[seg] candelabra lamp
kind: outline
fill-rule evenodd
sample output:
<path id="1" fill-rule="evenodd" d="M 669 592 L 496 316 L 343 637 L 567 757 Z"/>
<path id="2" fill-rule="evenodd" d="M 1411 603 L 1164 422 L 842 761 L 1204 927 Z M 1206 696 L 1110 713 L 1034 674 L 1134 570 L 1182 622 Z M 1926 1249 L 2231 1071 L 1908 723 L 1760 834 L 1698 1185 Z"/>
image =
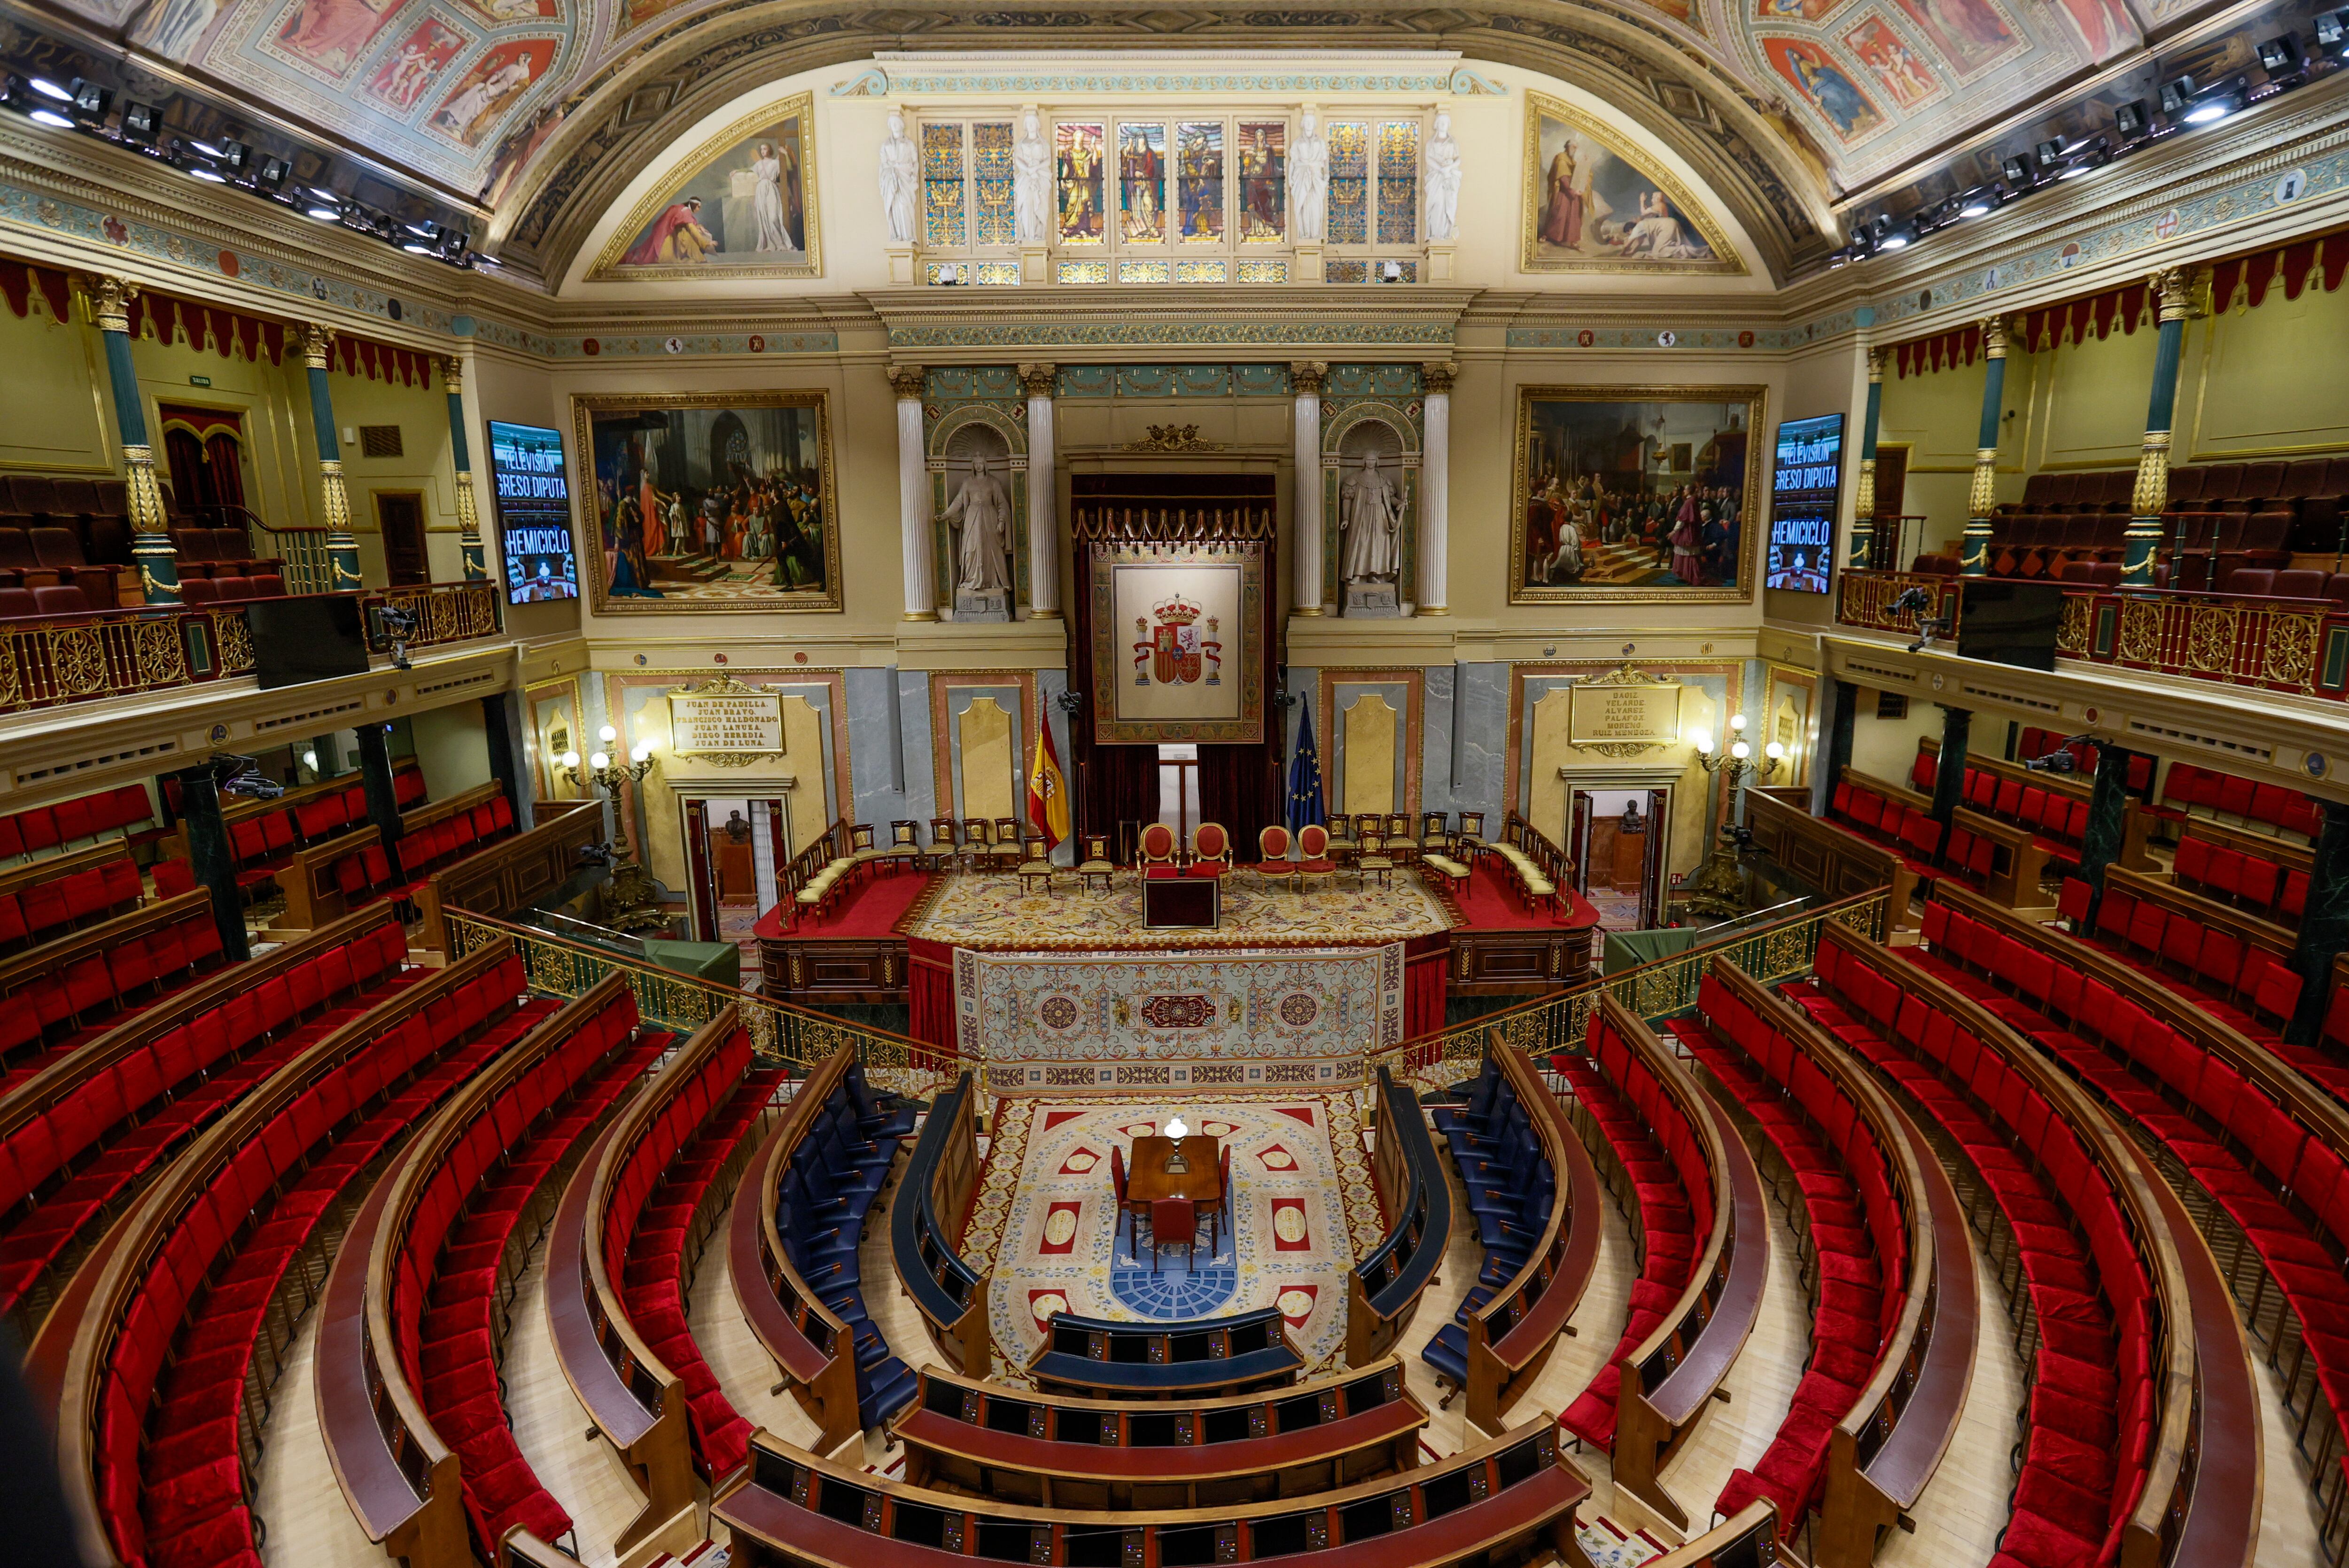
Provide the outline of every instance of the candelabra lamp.
<path id="1" fill-rule="evenodd" d="M 1684 888 L 1682 902 L 1691 913 L 1708 919 L 1725 919 L 1744 913 L 1749 903 L 1740 865 L 1741 851 L 1752 837 L 1743 826 L 1724 825 L 1702 865 Z M 1775 739 L 1767 743 L 1758 762 L 1744 735 L 1745 716 L 1736 713 L 1728 719 L 1728 747 L 1723 751 L 1709 730 L 1701 730 L 1690 737 L 1699 764 L 1721 788 L 1733 790 L 1743 781 L 1767 778 L 1777 771 L 1787 757 L 1785 748 Z"/>
<path id="2" fill-rule="evenodd" d="M 623 792 L 626 786 L 640 782 L 657 765 L 657 740 L 648 738 L 637 742 L 624 762 L 603 749 L 588 756 L 584 778 L 577 751 L 566 751 L 559 760 L 574 787 L 590 783 L 601 789 L 612 801 L 614 823 L 610 875 L 602 893 L 602 922 L 614 930 L 644 932 L 667 929 L 667 918 L 660 910 L 659 885 L 631 850 Z M 598 738 L 608 748 L 619 738 L 614 726 L 602 726 Z"/>

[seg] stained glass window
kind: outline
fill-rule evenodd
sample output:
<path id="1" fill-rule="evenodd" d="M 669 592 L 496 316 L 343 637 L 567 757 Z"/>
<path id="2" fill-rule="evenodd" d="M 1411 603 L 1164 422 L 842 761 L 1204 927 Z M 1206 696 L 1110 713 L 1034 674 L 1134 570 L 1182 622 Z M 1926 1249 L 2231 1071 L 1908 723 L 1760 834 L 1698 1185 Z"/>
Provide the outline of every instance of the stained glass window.
<path id="1" fill-rule="evenodd" d="M 1327 139 L 1330 150 L 1330 181 L 1327 195 L 1327 240 L 1332 245 L 1361 244 L 1369 242 L 1369 126 L 1361 122 L 1333 122 L 1329 126 Z"/>
<path id="2" fill-rule="evenodd" d="M 959 248 L 966 242 L 966 213 L 963 160 L 963 127 L 958 124 L 926 124 L 922 127 L 922 150 L 926 212 L 926 242 L 931 248 Z"/>
<path id="3" fill-rule="evenodd" d="M 1012 162 L 1013 126 L 1008 122 L 981 122 L 972 126 L 974 207 L 976 219 L 975 242 L 981 246 L 1009 246 L 1017 243 Z"/>
<path id="4" fill-rule="evenodd" d="M 1104 156 L 1104 128 L 1101 123 L 1083 124 L 1061 123 L 1055 126 L 1056 184 L 1058 194 L 1057 232 L 1061 243 L 1083 244 L 1102 242 L 1105 237 Z"/>
<path id="5" fill-rule="evenodd" d="M 1286 167 L 1287 125 L 1282 122 L 1242 122 L 1238 128 L 1237 150 L 1240 189 L 1238 239 L 1244 243 L 1277 243 L 1286 240 Z"/>
<path id="6" fill-rule="evenodd" d="M 1420 127 L 1417 121 L 1387 121 L 1379 126 L 1378 242 L 1382 244 L 1413 244 L 1418 241 L 1418 181 Z"/>
<path id="7" fill-rule="evenodd" d="M 1127 242 L 1157 244 L 1165 239 L 1166 127 L 1162 124 L 1128 124 L 1119 127 L 1121 206 L 1121 234 Z"/>
<path id="8" fill-rule="evenodd" d="M 1177 126 L 1178 239 L 1184 242 L 1214 242 L 1223 240 L 1225 230 L 1224 183 L 1224 125 L 1220 122 L 1185 122 Z"/>

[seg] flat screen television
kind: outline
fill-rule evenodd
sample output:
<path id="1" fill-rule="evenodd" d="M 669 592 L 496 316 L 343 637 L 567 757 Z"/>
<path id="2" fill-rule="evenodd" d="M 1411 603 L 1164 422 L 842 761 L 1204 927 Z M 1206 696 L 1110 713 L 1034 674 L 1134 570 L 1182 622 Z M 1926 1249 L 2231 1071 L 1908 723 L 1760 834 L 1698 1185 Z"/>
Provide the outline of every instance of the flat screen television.
<path id="1" fill-rule="evenodd" d="M 1764 573 L 1765 587 L 1777 591 L 1821 594 L 1830 592 L 1842 470 L 1844 416 L 1837 414 L 1781 422 L 1775 448 L 1771 513 Z"/>
<path id="2" fill-rule="evenodd" d="M 263 690 L 367 672 L 370 667 L 359 600 L 352 593 L 254 599 L 244 605 L 253 638 L 255 676 Z"/>
<path id="3" fill-rule="evenodd" d="M 554 428 L 490 421 L 491 461 L 507 596 L 511 604 L 578 598 L 580 593 L 562 434 Z"/>
<path id="4" fill-rule="evenodd" d="M 2061 584 L 1962 578 L 1960 583 L 1962 597 L 1956 651 L 1960 656 L 2041 670 L 2053 670 L 2064 597 Z"/>

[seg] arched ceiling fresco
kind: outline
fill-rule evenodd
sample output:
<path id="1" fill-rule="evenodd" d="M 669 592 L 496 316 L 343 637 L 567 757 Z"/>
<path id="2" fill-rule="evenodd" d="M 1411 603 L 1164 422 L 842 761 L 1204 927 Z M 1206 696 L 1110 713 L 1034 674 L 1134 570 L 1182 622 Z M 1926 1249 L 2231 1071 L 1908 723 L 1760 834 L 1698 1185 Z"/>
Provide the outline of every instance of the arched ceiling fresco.
<path id="1" fill-rule="evenodd" d="M 1003 10 L 971 4 L 862 7 L 742 0 L 58 0 L 140 54 L 332 134 L 450 191 L 472 192 L 491 210 L 493 242 L 552 273 L 617 186 L 709 107 L 769 79 L 886 50 L 950 48 L 1426 46 L 1538 69 L 1589 88 L 1663 138 L 1714 183 L 1783 270 L 1825 249 L 1829 204 L 2107 62 L 2140 51 L 2147 29 L 2173 29 L 2197 0 L 1515 0 L 1470 7 L 1202 9 L 1135 0 L 1078 10 Z"/>

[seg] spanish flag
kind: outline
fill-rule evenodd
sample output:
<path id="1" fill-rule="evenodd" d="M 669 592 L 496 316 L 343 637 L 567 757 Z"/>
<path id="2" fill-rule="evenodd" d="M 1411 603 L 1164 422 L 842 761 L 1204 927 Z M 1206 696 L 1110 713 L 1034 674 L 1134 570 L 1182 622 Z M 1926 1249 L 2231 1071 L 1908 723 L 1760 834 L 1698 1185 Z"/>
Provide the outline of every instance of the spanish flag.
<path id="1" fill-rule="evenodd" d="M 1047 853 L 1071 834 L 1071 817 L 1066 783 L 1049 722 L 1040 718 L 1040 736 L 1028 795 L 1028 815 L 1030 825 L 1047 838 Z"/>

